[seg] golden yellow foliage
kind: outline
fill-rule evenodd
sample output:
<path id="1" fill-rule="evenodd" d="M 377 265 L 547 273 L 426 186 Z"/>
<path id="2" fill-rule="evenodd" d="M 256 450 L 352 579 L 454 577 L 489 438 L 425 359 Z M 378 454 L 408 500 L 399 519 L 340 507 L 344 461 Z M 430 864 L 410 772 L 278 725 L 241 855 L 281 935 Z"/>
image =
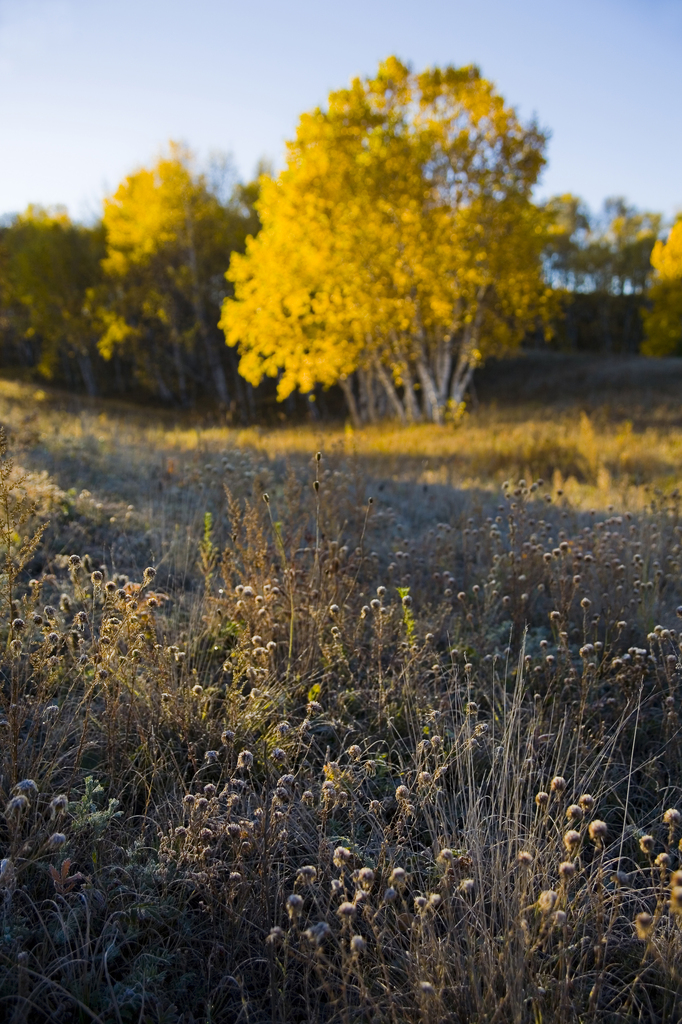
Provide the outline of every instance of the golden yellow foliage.
<path id="1" fill-rule="evenodd" d="M 107 360 L 120 351 L 132 358 L 138 377 L 146 383 L 150 377 L 162 398 L 169 399 L 173 396 L 161 370 L 169 362 L 173 368 L 173 387 L 184 405 L 188 397 L 188 376 L 201 379 L 222 405 L 228 405 L 230 397 L 218 347 L 220 338 L 216 326 L 217 315 L 209 314 L 217 269 L 222 272 L 234 243 L 234 216 L 209 188 L 205 176 L 194 171 L 192 154 L 183 146 L 170 142 L 168 155 L 161 156 L 153 167 L 141 169 L 127 177 L 104 203 L 104 224 L 107 240 L 107 254 L 102 266 L 114 286 L 115 301 L 100 310 L 100 352 Z"/>
<path id="2" fill-rule="evenodd" d="M 358 374 L 368 420 L 381 408 L 403 418 L 441 421 L 450 403 L 458 404 L 475 365 L 489 352 L 514 345 L 546 312 L 549 294 L 542 280 L 539 255 L 545 236 L 545 216 L 530 202 L 530 191 L 542 166 L 544 138 L 535 126 L 524 127 L 476 68 L 429 70 L 417 76 L 395 58 L 388 58 L 374 79 L 355 79 L 349 88 L 330 94 L 328 107 L 302 116 L 283 171 L 277 180 L 263 179 L 258 210 L 264 229 L 248 242 L 246 255 L 233 255 L 228 275 L 236 294 L 224 302 L 221 322 L 228 344 L 239 348 L 241 373 L 255 385 L 265 376 L 278 378 L 278 397 L 340 382 L 355 418 L 359 418 L 350 376 Z"/>
<path id="3" fill-rule="evenodd" d="M 92 394 L 95 389 L 91 358 L 95 346 L 96 330 L 93 318 L 93 297 L 101 274 L 100 261 L 104 252 L 102 227 L 87 228 L 71 222 L 65 209 L 60 206 L 49 210 L 32 204 L 12 222 L 3 239 L 5 258 L 0 282 L 1 304 L 21 311 L 17 319 L 25 338 L 36 338 L 40 347 L 39 373 L 48 379 L 52 378 L 60 361 L 69 360 L 79 367 L 86 389 Z"/>
<path id="4" fill-rule="evenodd" d="M 678 352 L 682 338 L 682 218 L 679 218 L 671 229 L 667 242 L 657 241 L 652 252 L 651 262 L 656 274 L 650 293 L 652 308 L 644 313 L 644 322 L 646 338 L 643 348 L 644 354 L 658 356 L 670 355 Z"/>

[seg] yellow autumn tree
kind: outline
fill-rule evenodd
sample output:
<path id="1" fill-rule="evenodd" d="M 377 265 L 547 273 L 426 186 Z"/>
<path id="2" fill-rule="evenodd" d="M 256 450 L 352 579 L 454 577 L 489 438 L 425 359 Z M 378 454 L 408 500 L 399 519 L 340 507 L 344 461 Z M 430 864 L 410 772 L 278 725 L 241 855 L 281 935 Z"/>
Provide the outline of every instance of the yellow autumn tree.
<path id="1" fill-rule="evenodd" d="M 652 251 L 651 262 L 655 275 L 649 294 L 652 305 L 644 314 L 645 339 L 642 350 L 645 355 L 662 356 L 680 353 L 682 346 L 682 216 L 673 225 L 666 243 L 658 239 Z"/>
<path id="2" fill-rule="evenodd" d="M 394 57 L 381 64 L 376 78 L 352 81 L 350 88 L 331 93 L 327 108 L 301 116 L 285 169 L 276 180 L 263 179 L 258 210 L 263 227 L 258 237 L 249 241 L 245 255 L 233 254 L 227 277 L 234 284 L 234 297 L 224 300 L 221 323 L 228 344 L 239 349 L 241 374 L 256 385 L 265 375 L 278 378 L 278 397 L 340 382 L 354 420 L 372 420 L 387 413 L 408 421 L 424 418 L 437 422 L 460 403 L 474 369 L 487 354 L 517 345 L 527 330 L 546 318 L 550 294 L 543 281 L 540 256 L 545 236 L 545 215 L 532 204 L 530 194 L 544 161 L 545 138 L 535 125 L 524 126 L 475 67 L 435 69 L 416 74 Z"/>
<path id="3" fill-rule="evenodd" d="M 93 314 L 94 295 L 101 279 L 100 262 L 104 253 L 104 235 L 100 224 L 90 227 L 73 223 L 63 208 L 48 209 L 30 205 L 25 212 L 16 216 L 2 234 L 0 241 L 0 306 L 14 310 L 14 321 L 25 341 L 36 349 L 37 371 L 47 379 L 76 388 L 81 381 L 87 392 L 94 396 L 97 386 L 93 358 L 96 354 L 97 327 Z"/>
<path id="4" fill-rule="evenodd" d="M 227 289 L 223 285 L 223 271 L 233 249 L 243 247 L 248 228 L 257 230 L 257 219 L 244 209 L 239 197 L 247 188 L 240 185 L 225 202 L 210 188 L 206 176 L 195 169 L 193 156 L 185 147 L 171 142 L 168 150 L 152 167 L 140 169 L 127 177 L 103 204 L 107 249 L 103 267 L 111 286 L 110 296 L 100 307 L 101 336 L 98 349 L 107 360 L 117 353 L 133 363 L 138 379 L 165 400 L 177 398 L 184 404 L 189 400 L 191 388 L 210 394 L 224 407 L 235 401 L 242 384 L 236 380 L 236 367 L 230 368 L 217 325 L 220 303 Z M 232 386 L 227 385 L 231 368 Z"/>

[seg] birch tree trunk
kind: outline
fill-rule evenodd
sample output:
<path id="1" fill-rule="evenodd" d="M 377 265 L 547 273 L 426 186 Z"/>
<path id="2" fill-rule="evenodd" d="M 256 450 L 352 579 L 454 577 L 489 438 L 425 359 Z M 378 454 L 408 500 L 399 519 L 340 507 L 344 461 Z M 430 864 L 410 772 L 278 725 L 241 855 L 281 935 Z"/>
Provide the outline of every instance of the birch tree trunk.
<path id="1" fill-rule="evenodd" d="M 420 409 L 414 393 L 414 384 L 410 368 L 407 360 L 403 355 L 403 370 L 402 375 L 404 383 L 404 403 L 408 422 L 419 422 L 421 419 Z"/>
<path id="2" fill-rule="evenodd" d="M 343 392 L 349 412 L 353 426 L 357 429 L 362 425 L 357 404 L 353 390 L 352 381 L 352 377 L 345 376 L 339 379 L 339 383 Z"/>
<path id="3" fill-rule="evenodd" d="M 424 410 L 431 422 L 438 424 L 442 424 L 442 410 L 434 381 L 423 351 L 417 362 L 417 369 L 424 397 L 425 410 Z"/>
<path id="4" fill-rule="evenodd" d="M 396 389 L 391 375 L 387 369 L 381 362 L 376 362 L 376 368 L 377 376 L 385 392 L 390 407 L 399 419 L 401 423 L 405 424 L 406 420 L 405 409 L 401 401 Z"/>
<path id="5" fill-rule="evenodd" d="M 78 363 L 82 378 L 85 386 L 86 392 L 89 397 L 95 397 L 97 394 L 97 388 L 95 376 L 92 365 L 92 361 L 88 352 L 82 352 L 78 357 Z"/>
<path id="6" fill-rule="evenodd" d="M 482 286 L 479 290 L 477 297 L 477 309 L 474 319 L 467 324 L 464 332 L 455 369 L 450 386 L 450 401 L 456 406 L 462 402 L 473 377 L 478 360 L 477 353 L 481 327 L 485 310 L 485 297 L 488 290 L 488 286 Z"/>

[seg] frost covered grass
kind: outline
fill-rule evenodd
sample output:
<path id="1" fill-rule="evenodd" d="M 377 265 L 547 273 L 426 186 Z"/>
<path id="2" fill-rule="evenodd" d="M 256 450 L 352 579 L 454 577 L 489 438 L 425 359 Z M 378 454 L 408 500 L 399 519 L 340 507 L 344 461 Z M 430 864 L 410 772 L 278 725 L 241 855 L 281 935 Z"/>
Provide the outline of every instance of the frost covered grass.
<path id="1" fill-rule="evenodd" d="M 107 407 L 75 407 L 5 386 L 1 412 L 16 459 L 32 470 L 26 478 L 4 458 L 0 482 L 1 618 L 0 765 L 0 1014 L 17 1021 L 461 1022 L 678 1020 L 681 1013 L 682 894 L 679 604 L 682 521 L 674 477 L 675 433 L 662 429 L 646 441 L 591 411 L 563 410 L 575 433 L 549 415 L 524 425 L 519 411 L 482 409 L 451 431 L 425 427 L 350 435 L 340 431 L 228 432 Z M 588 470 L 560 461 L 570 439 Z M 534 454 L 542 440 L 554 454 L 545 464 Z"/>

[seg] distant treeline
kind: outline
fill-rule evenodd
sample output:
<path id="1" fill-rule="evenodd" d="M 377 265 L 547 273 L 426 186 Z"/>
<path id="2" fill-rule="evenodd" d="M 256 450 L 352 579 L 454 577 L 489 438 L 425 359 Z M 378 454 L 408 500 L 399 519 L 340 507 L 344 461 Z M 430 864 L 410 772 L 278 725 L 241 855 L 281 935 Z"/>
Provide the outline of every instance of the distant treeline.
<path id="1" fill-rule="evenodd" d="M 31 207 L 0 225 L 0 371 L 84 393 L 158 401 L 172 406 L 220 408 L 235 422 L 252 422 L 276 415 L 275 388 L 286 410 L 339 411 L 343 400 L 356 422 L 389 415 L 440 422 L 460 403 L 475 366 L 489 356 L 517 347 L 551 346 L 563 351 L 664 354 L 679 351 L 682 335 L 682 225 L 679 221 L 663 245 L 661 214 L 635 210 L 622 199 L 609 199 L 597 216 L 571 194 L 536 205 L 530 195 L 544 161 L 545 135 L 533 124 L 524 127 L 475 68 L 432 70 L 417 76 L 393 58 L 381 65 L 377 76 L 330 95 L 329 109 L 302 116 L 285 170 L 276 178 L 264 171 L 246 185 L 231 178 L 225 164 L 198 170 L 191 153 L 175 143 L 154 165 L 131 174 L 105 202 L 101 221 L 87 226 L 70 221 L 65 210 Z"/>

